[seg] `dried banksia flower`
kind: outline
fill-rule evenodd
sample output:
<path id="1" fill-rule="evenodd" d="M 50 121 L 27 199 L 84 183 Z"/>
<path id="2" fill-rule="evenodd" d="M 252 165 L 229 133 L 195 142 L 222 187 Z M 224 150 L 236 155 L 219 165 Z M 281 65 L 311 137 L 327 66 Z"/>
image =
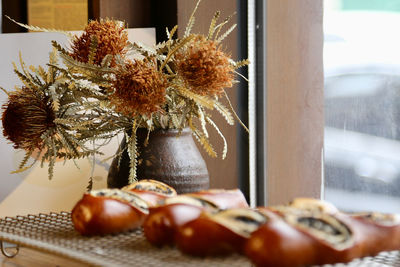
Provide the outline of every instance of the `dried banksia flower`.
<path id="1" fill-rule="evenodd" d="M 72 50 L 71 57 L 81 62 L 86 63 L 88 62 L 91 44 L 93 36 L 97 41 L 97 45 L 93 61 L 94 64 L 100 65 L 104 57 L 109 54 L 112 55 L 119 55 L 123 56 L 126 52 L 124 49 L 128 43 L 128 37 L 122 22 L 104 19 L 99 21 L 92 21 L 86 26 L 82 35 L 73 39 L 71 48 Z M 110 66 L 115 66 L 115 60 L 113 59 Z"/>
<path id="2" fill-rule="evenodd" d="M 154 112 L 160 110 L 161 106 L 165 101 L 165 97 L 167 85 L 167 81 L 163 74 L 158 71 L 156 65 L 148 61 L 134 61 L 122 66 L 118 66 L 115 74 L 116 76 L 113 85 L 113 92 L 110 96 L 110 101 L 115 107 L 116 111 L 128 116 L 143 115 L 149 115 Z"/>
<path id="3" fill-rule="evenodd" d="M 217 42 L 209 40 L 202 36 L 197 36 L 189 43 L 188 47 L 176 54 L 176 65 L 178 73 L 183 79 L 186 85 L 191 90 L 201 95 L 218 95 L 222 93 L 224 88 L 228 87 L 232 87 L 234 76 L 234 67 L 229 63 L 229 58 L 221 49 Z"/>
<path id="4" fill-rule="evenodd" d="M 3 134 L 6 138 L 14 143 L 14 148 L 19 149 L 23 149 L 30 151 L 41 147 L 42 141 L 41 136 L 49 129 L 55 126 L 54 120 L 55 116 L 48 97 L 43 94 L 43 92 L 27 87 L 23 87 L 18 91 L 10 93 L 8 101 L 2 106 L 3 112 L 2 116 L 3 130 Z"/>

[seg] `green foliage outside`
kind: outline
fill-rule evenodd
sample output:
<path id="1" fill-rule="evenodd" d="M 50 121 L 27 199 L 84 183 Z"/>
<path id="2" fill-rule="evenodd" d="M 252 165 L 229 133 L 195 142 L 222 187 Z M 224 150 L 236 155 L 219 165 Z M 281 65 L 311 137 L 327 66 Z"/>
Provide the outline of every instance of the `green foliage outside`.
<path id="1" fill-rule="evenodd" d="M 344 10 L 362 10 L 381 11 L 385 11 L 400 12 L 400 1 L 398 0 L 341 0 L 341 9 Z"/>

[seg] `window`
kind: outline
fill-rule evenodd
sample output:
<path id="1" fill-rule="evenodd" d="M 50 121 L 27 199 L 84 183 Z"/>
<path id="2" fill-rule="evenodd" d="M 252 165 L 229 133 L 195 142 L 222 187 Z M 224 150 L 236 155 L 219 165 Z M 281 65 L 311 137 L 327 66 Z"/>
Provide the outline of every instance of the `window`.
<path id="1" fill-rule="evenodd" d="M 324 29 L 325 110 L 325 198 L 343 210 L 353 211 L 372 210 L 387 212 L 400 212 L 400 49 L 400 36 L 397 31 L 400 24 L 400 6 L 398 1 L 390 0 L 369 1 L 347 0 L 325 0 Z"/>

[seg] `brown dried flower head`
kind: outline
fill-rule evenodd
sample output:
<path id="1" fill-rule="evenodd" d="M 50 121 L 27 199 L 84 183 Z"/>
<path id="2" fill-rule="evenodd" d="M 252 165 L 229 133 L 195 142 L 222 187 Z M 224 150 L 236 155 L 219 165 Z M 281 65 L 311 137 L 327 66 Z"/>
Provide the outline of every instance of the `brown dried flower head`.
<path id="1" fill-rule="evenodd" d="M 201 95 L 219 95 L 223 92 L 223 88 L 232 87 L 234 76 L 234 67 L 229 63 L 229 58 L 221 49 L 217 42 L 211 40 L 207 40 L 204 36 L 198 35 L 190 42 L 188 47 L 176 54 L 176 65 L 178 74 L 182 76 L 186 85 L 193 91 Z"/>
<path id="2" fill-rule="evenodd" d="M 113 92 L 110 96 L 110 101 L 115 107 L 116 111 L 128 116 L 143 115 L 148 115 L 161 109 L 161 105 L 165 102 L 165 97 L 167 85 L 167 81 L 163 74 L 158 71 L 156 65 L 149 61 L 144 61 L 136 60 L 122 66 L 118 66 L 115 74 L 116 76 L 113 85 Z"/>
<path id="3" fill-rule="evenodd" d="M 23 149 L 30 151 L 40 148 L 42 143 L 41 135 L 51 128 L 55 126 L 54 120 L 55 116 L 50 104 L 49 98 L 40 91 L 26 87 L 22 87 L 21 89 L 10 94 L 9 97 L 8 102 L 2 106 L 3 112 L 2 116 L 3 130 L 3 134 L 6 138 L 14 143 L 14 148 L 19 149 Z"/>
<path id="4" fill-rule="evenodd" d="M 124 56 L 126 52 L 124 49 L 128 43 L 127 33 L 122 23 L 122 22 L 105 19 L 98 21 L 92 21 L 86 26 L 82 35 L 73 39 L 71 48 L 73 53 L 69 54 L 75 59 L 83 63 L 87 63 L 90 50 L 91 41 L 93 36 L 96 37 L 98 43 L 95 56 L 93 62 L 95 64 L 100 65 L 104 57 L 109 54 L 114 55 L 119 55 Z M 113 59 L 111 66 L 115 66 L 115 60 Z"/>

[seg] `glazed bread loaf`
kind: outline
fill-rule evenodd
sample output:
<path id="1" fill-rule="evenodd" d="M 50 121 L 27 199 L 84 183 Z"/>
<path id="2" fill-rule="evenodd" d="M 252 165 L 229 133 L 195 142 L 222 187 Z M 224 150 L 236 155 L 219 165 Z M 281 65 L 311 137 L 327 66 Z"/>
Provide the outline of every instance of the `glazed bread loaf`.
<path id="1" fill-rule="evenodd" d="M 97 190 L 84 194 L 82 198 L 74 207 L 71 214 L 71 218 L 75 228 L 78 232 L 84 235 L 102 235 L 121 232 L 133 229 L 141 226 L 149 212 L 147 203 L 141 198 L 133 192 L 129 192 L 116 189 L 104 189 L 100 190 Z"/>
<path id="2" fill-rule="evenodd" d="M 360 226 L 358 226 L 364 230 L 363 236 L 365 237 L 364 256 L 373 256 L 377 254 L 382 251 L 400 250 L 400 216 L 395 214 L 386 214 L 375 212 L 366 213 L 354 214 L 351 217 L 358 222 Z"/>
<path id="3" fill-rule="evenodd" d="M 199 217 L 202 212 L 214 213 L 221 209 L 232 208 L 247 208 L 248 206 L 247 202 L 242 192 L 237 189 L 231 190 L 215 189 L 213 190 L 208 190 L 166 198 L 157 206 L 152 206 L 150 209 L 150 213 L 143 225 L 144 232 L 146 237 L 149 242 L 156 246 L 171 245 L 174 243 L 175 235 L 177 228 Z"/>
<path id="4" fill-rule="evenodd" d="M 274 212 L 278 218 L 270 221 L 266 224 L 262 225 L 258 230 L 253 233 L 246 245 L 246 255 L 258 266 L 291 267 L 311 265 L 318 265 L 348 262 L 363 255 L 366 239 L 364 233 L 365 229 L 354 220 L 348 216 L 338 213 L 333 214 L 329 213 L 324 213 L 308 206 L 304 209 L 299 209 L 292 206 L 281 207 L 260 208 L 260 212 Z"/>
<path id="5" fill-rule="evenodd" d="M 242 253 L 244 244 L 253 231 L 257 230 L 259 226 L 267 221 L 267 217 L 257 211 L 243 208 L 223 210 L 217 213 L 211 213 L 203 212 L 200 217 L 187 223 L 178 229 L 175 239 L 177 247 L 183 252 L 191 255 L 198 256 L 223 255 L 228 253 L 235 252 Z"/>
<path id="6" fill-rule="evenodd" d="M 316 258 L 314 264 L 331 264 L 339 262 L 344 263 L 349 262 L 355 258 L 363 256 L 363 231 L 356 222 L 349 217 L 343 214 L 311 213 L 306 212 L 303 214 L 289 214 L 284 217 L 285 221 L 289 223 L 299 231 L 303 233 L 313 240 L 314 244 L 314 249 L 316 253 Z"/>
<path id="7" fill-rule="evenodd" d="M 177 228 L 192 220 L 198 218 L 203 211 L 215 212 L 219 209 L 213 203 L 194 196 L 184 195 L 170 198 L 165 200 L 164 205 L 153 207 L 150 208 L 150 213 L 143 225 L 144 234 L 149 242 L 156 246 L 169 245 L 174 244 L 174 239 Z"/>
<path id="8" fill-rule="evenodd" d="M 260 212 L 264 213 L 269 219 L 250 235 L 251 236 L 246 243 L 244 249 L 245 254 L 256 266 L 271 267 L 296 267 L 314 264 L 316 257 L 316 252 L 314 248 L 315 244 L 311 237 L 305 234 L 286 222 L 280 217 L 266 208 L 259 208 Z"/>
<path id="9" fill-rule="evenodd" d="M 240 190 L 208 190 L 194 193 L 179 195 L 169 186 L 153 180 L 143 180 L 122 189 L 110 189 L 96 190 L 85 194 L 72 210 L 71 216 L 75 229 L 83 235 L 102 235 L 116 233 L 133 229 L 143 226 L 144 234 L 150 243 L 157 246 L 175 245 L 184 253 L 196 256 L 222 255 L 235 252 L 244 254 L 258 267 L 295 267 L 349 262 L 356 258 L 375 255 L 382 251 L 393 250 L 400 250 L 400 216 L 393 214 L 371 213 L 349 214 L 341 213 L 332 204 L 319 200 L 304 198 L 296 199 L 287 205 L 250 209 Z"/>
<path id="10" fill-rule="evenodd" d="M 177 194 L 174 188 L 166 184 L 159 181 L 148 179 L 144 179 L 133 183 L 122 188 L 122 190 L 134 192 L 138 195 L 143 199 L 148 202 L 149 206 L 156 206 L 162 201 L 166 198 L 176 196 Z"/>
<path id="11" fill-rule="evenodd" d="M 332 204 L 328 202 L 322 200 L 310 198 L 295 198 L 291 203 L 290 201 L 289 207 L 290 207 L 302 210 L 307 210 L 311 212 L 318 212 L 325 213 L 334 214 L 339 212 L 337 208 Z"/>
<path id="12" fill-rule="evenodd" d="M 213 203 L 221 209 L 238 208 L 248 208 L 249 206 L 241 190 L 237 189 L 228 190 L 220 189 L 209 189 L 211 190 L 206 190 L 188 194 L 189 195 L 195 196 L 211 202 Z"/>

